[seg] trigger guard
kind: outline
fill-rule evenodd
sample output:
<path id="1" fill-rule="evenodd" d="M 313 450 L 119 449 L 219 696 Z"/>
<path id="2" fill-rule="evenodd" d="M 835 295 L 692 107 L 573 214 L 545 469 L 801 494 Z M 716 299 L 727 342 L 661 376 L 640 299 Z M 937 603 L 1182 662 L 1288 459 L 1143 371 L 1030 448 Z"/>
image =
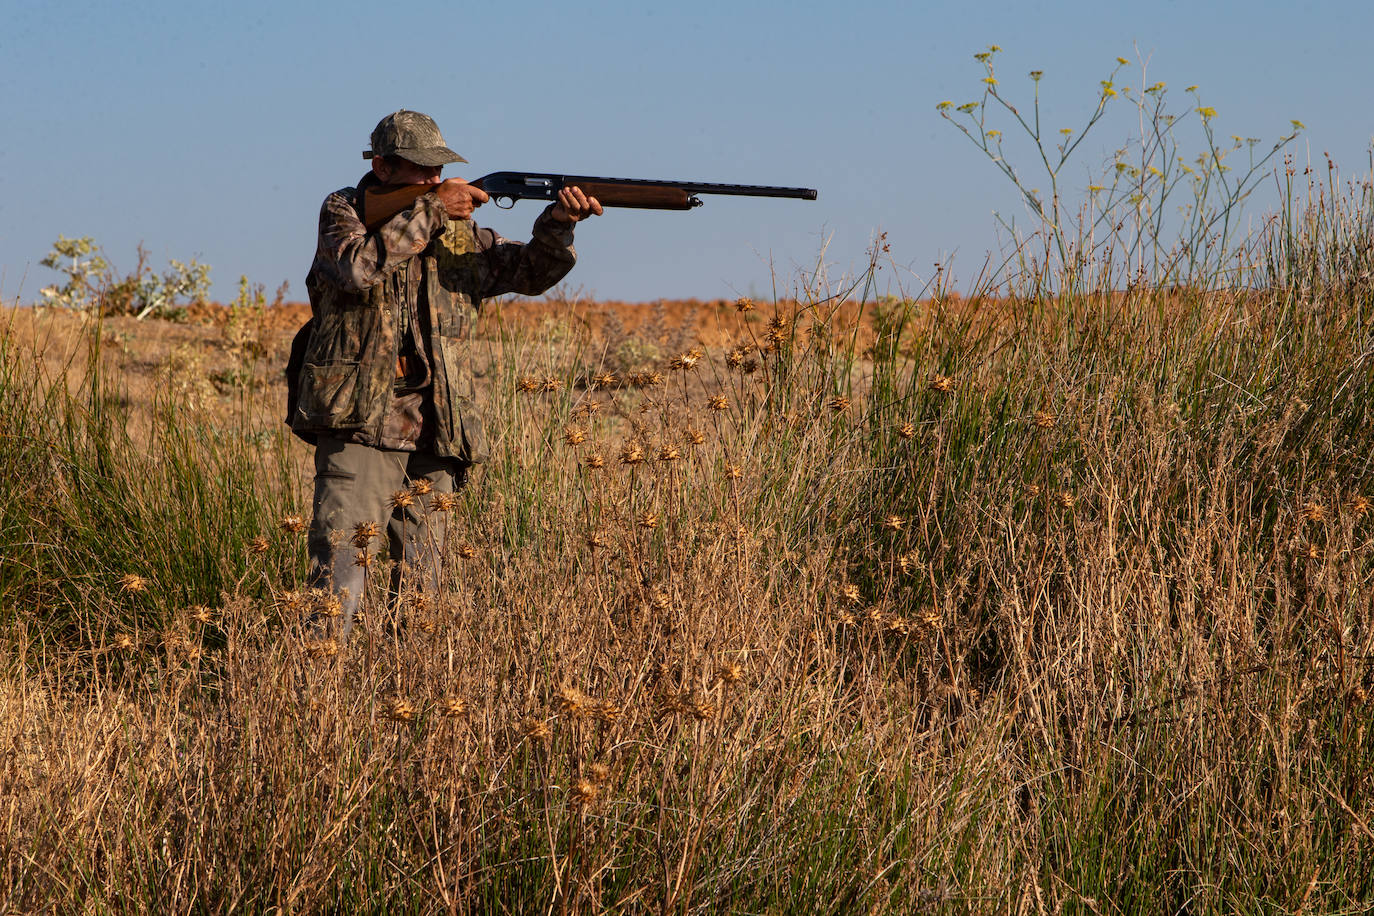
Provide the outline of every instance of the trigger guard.
<path id="1" fill-rule="evenodd" d="M 493 202 L 496 207 L 500 209 L 509 209 L 513 208 L 516 202 L 515 197 L 497 196 L 493 198 Z M 501 203 L 506 200 L 505 204 Z"/>

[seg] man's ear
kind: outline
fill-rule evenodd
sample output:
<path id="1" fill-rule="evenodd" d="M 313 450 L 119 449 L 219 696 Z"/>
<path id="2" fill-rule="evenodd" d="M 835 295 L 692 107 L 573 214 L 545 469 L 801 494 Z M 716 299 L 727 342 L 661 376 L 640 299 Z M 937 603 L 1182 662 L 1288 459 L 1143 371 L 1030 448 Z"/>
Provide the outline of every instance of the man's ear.
<path id="1" fill-rule="evenodd" d="M 373 156 L 370 161 L 372 171 L 383 184 L 388 183 L 392 173 L 389 165 L 383 156 Z"/>

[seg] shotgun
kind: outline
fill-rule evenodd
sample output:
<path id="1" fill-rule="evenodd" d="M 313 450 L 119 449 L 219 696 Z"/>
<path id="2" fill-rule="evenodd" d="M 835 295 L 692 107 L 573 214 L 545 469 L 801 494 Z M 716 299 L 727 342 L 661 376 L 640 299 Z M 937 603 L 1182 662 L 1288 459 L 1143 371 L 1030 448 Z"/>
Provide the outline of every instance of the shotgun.
<path id="1" fill-rule="evenodd" d="M 563 187 L 578 187 L 589 197 L 594 197 L 605 207 L 677 210 L 688 210 L 703 205 L 697 194 L 710 194 L 816 200 L 817 190 L 807 188 L 609 178 L 504 171 L 490 174 L 469 183 L 486 192 L 498 207 L 509 208 L 518 200 L 527 199 L 554 202 Z M 365 189 L 361 203 L 361 215 L 368 230 L 373 231 L 397 214 L 411 207 L 418 197 L 434 189 L 434 185 L 391 185 Z"/>

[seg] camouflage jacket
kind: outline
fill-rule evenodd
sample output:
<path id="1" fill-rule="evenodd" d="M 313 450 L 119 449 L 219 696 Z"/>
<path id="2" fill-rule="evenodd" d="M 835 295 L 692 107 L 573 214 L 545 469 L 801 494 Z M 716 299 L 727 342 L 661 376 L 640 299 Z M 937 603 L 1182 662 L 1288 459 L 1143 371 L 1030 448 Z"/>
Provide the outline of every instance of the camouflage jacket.
<path id="1" fill-rule="evenodd" d="M 467 220 L 449 220 L 435 193 L 426 194 L 374 232 L 368 233 L 356 208 L 362 191 L 376 180 L 370 173 L 358 186 L 330 193 L 321 209 L 316 255 L 306 281 L 315 324 L 299 372 L 290 424 L 303 437 L 320 433 L 382 447 L 414 448 L 414 442 L 395 441 L 398 355 L 404 326 L 416 325 L 433 410 L 433 450 L 437 455 L 481 463 L 488 455 L 487 438 L 475 405 L 475 379 L 467 342 L 482 299 L 504 293 L 541 294 L 565 276 L 575 262 L 572 225 L 553 220 L 547 208 L 536 220 L 530 244 L 512 242 Z"/>

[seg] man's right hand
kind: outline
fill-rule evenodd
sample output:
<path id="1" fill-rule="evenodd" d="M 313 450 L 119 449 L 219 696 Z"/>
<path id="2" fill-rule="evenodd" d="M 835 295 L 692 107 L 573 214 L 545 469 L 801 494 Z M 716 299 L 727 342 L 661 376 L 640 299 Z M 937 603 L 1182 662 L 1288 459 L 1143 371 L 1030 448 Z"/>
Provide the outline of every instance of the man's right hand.
<path id="1" fill-rule="evenodd" d="M 450 178 L 441 182 L 435 190 L 449 217 L 453 219 L 470 219 L 475 209 L 489 200 L 489 195 L 479 188 L 474 186 L 459 178 Z"/>

